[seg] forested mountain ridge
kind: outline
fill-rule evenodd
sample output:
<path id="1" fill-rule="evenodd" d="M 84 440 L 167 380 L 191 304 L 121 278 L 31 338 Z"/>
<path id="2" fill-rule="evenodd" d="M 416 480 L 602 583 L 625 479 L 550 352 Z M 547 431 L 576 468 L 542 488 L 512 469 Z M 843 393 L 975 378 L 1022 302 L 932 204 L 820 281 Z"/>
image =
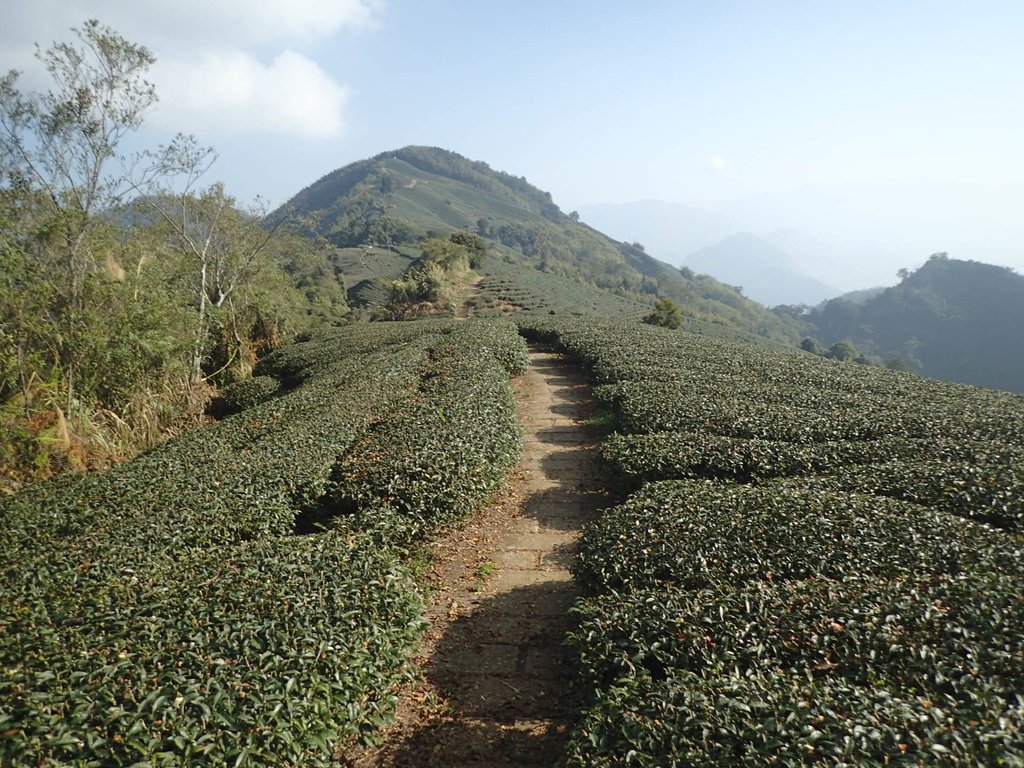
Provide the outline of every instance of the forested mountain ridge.
<path id="1" fill-rule="evenodd" d="M 935 254 L 918 271 L 901 273 L 901 282 L 860 304 L 840 298 L 827 302 L 804 317 L 816 327 L 820 340 L 827 345 L 846 338 L 866 352 L 883 357 L 893 364 L 909 367 L 929 376 L 1010 391 L 1024 391 L 1024 277 L 1005 267 L 949 258 L 946 254 Z"/>
<path id="2" fill-rule="evenodd" d="M 792 342 L 801 331 L 792 318 L 779 317 L 714 279 L 679 270 L 647 254 L 641 244 L 620 243 L 580 221 L 577 214 L 562 212 L 548 193 L 537 189 L 523 178 L 491 169 L 488 165 L 439 148 L 410 146 L 347 165 L 328 174 L 299 192 L 270 218 L 294 211 L 315 223 L 315 232 L 340 248 L 379 246 L 395 251 L 414 249 L 425 238 L 463 230 L 485 238 L 497 259 L 513 266 L 560 277 L 579 284 L 653 305 L 655 297 L 675 300 L 690 319 L 721 324 L 748 335 Z"/>

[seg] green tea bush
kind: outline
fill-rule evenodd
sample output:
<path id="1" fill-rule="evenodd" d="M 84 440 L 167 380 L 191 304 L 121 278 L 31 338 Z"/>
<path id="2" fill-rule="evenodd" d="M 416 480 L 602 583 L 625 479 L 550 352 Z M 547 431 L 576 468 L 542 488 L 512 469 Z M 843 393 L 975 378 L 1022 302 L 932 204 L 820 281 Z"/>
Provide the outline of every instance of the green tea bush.
<path id="1" fill-rule="evenodd" d="M 471 435 L 489 444 L 460 444 L 432 457 L 451 476 L 494 486 L 495 474 L 473 481 L 456 453 L 464 450 L 468 467 L 478 468 L 481 456 L 505 455 L 518 434 L 488 409 L 491 398 L 508 401 L 507 370 L 523 367 L 526 351 L 511 324 L 425 323 L 359 325 L 310 334 L 262 362 L 258 374 L 278 382 L 278 395 L 212 425 L 184 434 L 113 470 L 28 488 L 0 506 L 5 535 L 0 549 L 0 765 L 328 765 L 336 743 L 357 738 L 384 722 L 393 707 L 393 690 L 406 676 L 420 621 L 420 599 L 402 567 L 398 535 L 370 536 L 345 519 L 335 529 L 297 536 L 298 524 L 340 489 L 336 470 L 380 434 L 404 437 L 390 422 L 412 430 L 416 414 L 456 412 L 464 426 L 474 413 L 492 419 Z M 483 383 L 459 380 L 454 372 L 487 375 Z"/>
<path id="2" fill-rule="evenodd" d="M 521 442 L 514 400 L 507 384 L 507 375 L 524 371 L 528 359 L 525 344 L 510 324 L 490 321 L 461 324 L 444 342 L 433 346 L 421 375 L 421 384 L 416 398 L 404 412 L 376 426 L 338 460 L 327 505 L 356 512 L 354 524 L 364 530 L 373 530 L 381 539 L 407 544 L 467 515 L 498 487 L 519 456 Z"/>
<path id="3" fill-rule="evenodd" d="M 642 434 L 615 434 L 601 446 L 601 457 L 626 476 L 640 480 L 699 478 L 716 478 L 748 482 L 780 477 L 814 474 L 861 464 L 881 462 L 927 453 L 932 445 L 930 441 L 894 438 L 865 441 L 824 441 L 816 443 L 800 443 L 772 440 L 736 438 L 702 432 L 657 432 Z"/>
<path id="4" fill-rule="evenodd" d="M 1024 532 L 1024 463 L 1019 458 L 1012 463 L 946 462 L 922 459 L 895 461 L 845 469 L 820 479 L 821 485 L 838 489 L 855 488 L 880 496 L 904 499 L 955 515 L 979 521 L 1017 533 Z"/>
<path id="5" fill-rule="evenodd" d="M 579 582 L 590 591 L 621 591 L 672 585 L 695 589 L 718 585 L 737 585 L 753 580 L 788 580 L 818 576 L 841 578 L 849 574 L 950 573 L 978 570 L 995 570 L 1024 573 L 1018 566 L 1024 553 L 1024 546 L 983 525 L 974 524 L 909 503 L 790 482 L 763 487 L 697 480 L 653 482 L 585 528 L 573 572 Z"/>
<path id="6" fill-rule="evenodd" d="M 858 365 L 846 365 L 784 349 L 748 345 L 642 325 L 555 318 L 520 319 L 521 330 L 528 336 L 556 343 L 583 363 L 595 385 L 594 397 L 615 414 L 622 433 L 609 439 L 601 454 L 623 476 L 636 482 L 701 476 L 758 483 L 777 476 L 828 476 L 837 487 L 909 500 L 1013 530 L 1021 529 L 1021 468 L 1024 464 L 1024 397 Z"/>
<path id="7" fill-rule="evenodd" d="M 175 566 L 124 568 L 102 588 L 87 589 L 78 595 L 50 596 L 45 615 L 19 600 L 0 614 L 3 626 L 0 726 L 6 736 L 0 746 L 4 764 L 146 765 L 328 765 L 333 745 L 383 723 L 393 707 L 390 691 L 405 674 L 408 655 L 418 636 L 422 608 L 410 581 L 392 556 L 365 538 L 331 534 L 251 542 L 182 557 Z"/>
<path id="8" fill-rule="evenodd" d="M 702 432 L 657 432 L 642 434 L 615 434 L 601 446 L 601 457 L 625 476 L 638 480 L 682 479 L 699 477 L 728 479 L 740 482 L 759 482 L 778 477 L 840 474 L 849 490 L 863 490 L 870 486 L 877 495 L 896 495 L 884 489 L 896 487 L 895 479 L 903 474 L 889 466 L 867 467 L 863 465 L 890 465 L 942 467 L 957 471 L 964 476 L 958 485 L 967 493 L 974 491 L 980 496 L 982 480 L 1014 484 L 1013 477 L 1017 467 L 1024 466 L 1024 450 L 1013 446 L 965 441 L 894 437 L 865 440 L 806 442 L 736 438 Z M 923 492 L 910 500 L 931 504 Z M 1007 487 L 1007 494 L 1021 496 Z M 930 501 L 940 500 L 942 491 Z M 887 476 L 893 482 L 880 482 Z"/>
<path id="9" fill-rule="evenodd" d="M 1019 577 L 992 572 L 930 577 L 819 579 L 790 582 L 753 582 L 744 589 L 641 591 L 589 601 L 580 609 L 581 626 L 571 639 L 589 684 L 598 690 L 597 700 L 584 714 L 570 745 L 568 765 L 719 766 L 998 765 L 1020 765 L 1024 758 L 1024 686 L 1024 614 Z"/>
<path id="10" fill-rule="evenodd" d="M 638 320 L 651 310 L 650 305 L 632 298 L 618 296 L 554 273 L 519 267 L 496 259 L 487 264 L 487 273 L 480 285 L 480 311 L 511 311 L 529 314 L 586 315 Z"/>
<path id="11" fill-rule="evenodd" d="M 242 380 L 227 387 L 211 405 L 210 411 L 219 418 L 237 413 L 271 399 L 279 392 L 282 383 L 273 377 L 261 375 Z"/>
<path id="12" fill-rule="evenodd" d="M 872 765 L 1024 766 L 1024 571 L 1020 534 L 1024 493 L 1024 397 L 860 366 L 839 364 L 797 353 L 642 326 L 555 318 L 520 319 L 523 334 L 553 344 L 581 362 L 594 384 L 594 398 L 614 413 L 621 432 L 608 438 L 600 451 L 613 470 L 640 490 L 585 529 L 573 573 L 593 595 L 578 604 L 579 627 L 570 638 L 584 689 L 594 693 L 571 739 L 567 763 L 572 766 L 849 766 Z"/>

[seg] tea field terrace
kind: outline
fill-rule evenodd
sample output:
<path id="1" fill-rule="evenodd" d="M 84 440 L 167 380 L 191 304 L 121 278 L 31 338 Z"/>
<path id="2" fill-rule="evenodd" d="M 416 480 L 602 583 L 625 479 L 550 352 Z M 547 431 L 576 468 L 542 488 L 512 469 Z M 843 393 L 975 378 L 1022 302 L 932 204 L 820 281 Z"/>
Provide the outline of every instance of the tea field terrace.
<path id="1" fill-rule="evenodd" d="M 69 476 L 33 487 L 5 501 L 0 511 L 5 530 L 0 559 L 0 763 L 11 765 L 328 765 L 337 746 L 360 740 L 390 718 L 396 688 L 410 675 L 410 657 L 422 628 L 422 602 L 406 564 L 412 548 L 472 511 L 502 482 L 521 446 L 508 377 L 526 366 L 526 347 L 510 323 L 503 321 L 358 324 L 312 334 L 263 361 L 256 377 L 226 392 L 221 411 L 234 413 L 219 422 L 183 435 L 103 475 Z"/>
<path id="2" fill-rule="evenodd" d="M 614 433 L 602 445 L 604 460 L 635 493 L 585 530 L 574 572 L 590 594 L 576 609 L 580 625 L 571 638 L 583 688 L 594 693 L 569 746 L 569 766 L 955 765 L 1024 765 L 1024 540 L 1024 400 L 1019 396 L 639 325 L 549 318 L 520 321 L 527 336 L 554 344 L 585 364 Z"/>

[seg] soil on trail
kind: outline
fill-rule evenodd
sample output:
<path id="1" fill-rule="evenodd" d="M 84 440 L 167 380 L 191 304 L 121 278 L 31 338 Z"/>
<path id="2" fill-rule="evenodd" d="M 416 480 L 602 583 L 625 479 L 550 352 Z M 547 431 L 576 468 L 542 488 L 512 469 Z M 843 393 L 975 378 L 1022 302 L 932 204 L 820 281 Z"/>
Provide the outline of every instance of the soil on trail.
<path id="1" fill-rule="evenodd" d="M 572 673 L 562 642 L 573 622 L 567 612 L 578 595 L 568 569 L 582 524 L 612 502 L 601 483 L 594 452 L 600 433 L 585 423 L 592 414 L 590 392 L 580 373 L 559 355 L 533 349 L 528 372 L 516 382 L 520 417 L 524 430 L 524 454 L 508 488 L 464 528 L 438 543 L 432 567 L 430 624 L 420 662 L 424 679 L 400 700 L 397 725 L 385 733 L 384 745 L 346 758 L 346 764 L 362 768 L 391 766 L 498 767 L 552 766 L 561 757 L 578 705 L 572 691 Z"/>
<path id="2" fill-rule="evenodd" d="M 476 314 L 476 306 L 475 302 L 481 293 L 481 284 L 484 279 L 482 275 L 476 277 L 465 286 L 458 299 L 458 303 L 454 311 L 454 319 L 468 319 Z"/>

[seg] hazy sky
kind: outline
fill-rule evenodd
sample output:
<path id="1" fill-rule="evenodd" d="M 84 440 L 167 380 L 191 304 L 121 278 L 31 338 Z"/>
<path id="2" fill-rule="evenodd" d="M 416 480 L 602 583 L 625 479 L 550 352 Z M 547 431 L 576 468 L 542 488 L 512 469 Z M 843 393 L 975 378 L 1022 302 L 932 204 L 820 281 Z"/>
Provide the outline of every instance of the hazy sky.
<path id="1" fill-rule="evenodd" d="M 180 129 L 216 146 L 221 156 L 213 171 L 241 199 L 260 194 L 277 204 L 335 167 L 406 144 L 439 145 L 525 178 L 551 193 L 561 208 L 651 198 L 715 206 L 733 199 L 767 214 L 759 226 L 808 226 L 799 199 L 821 199 L 821 188 L 867 189 L 865 200 L 831 213 L 847 220 L 846 231 L 819 227 L 818 235 L 869 240 L 875 218 L 904 220 L 909 249 L 950 250 L 952 255 L 1024 266 L 1024 194 L 1024 2 L 875 0 L 614 2 L 595 0 L 5 0 L 0 11 L 0 69 L 30 67 L 32 44 L 69 38 L 68 28 L 92 16 L 151 48 L 158 60 L 152 74 L 162 101 L 151 114 L 143 141 L 158 144 Z M 957 252 L 945 242 L 973 244 L 979 231 L 1006 231 L 980 252 Z M 886 180 L 898 180 L 901 191 L 862 214 Z M 955 233 L 948 212 L 962 210 L 969 221 Z M 900 196 L 922 196 L 902 214 Z M 936 232 L 934 248 L 918 236 Z M 934 202 L 943 212 L 928 218 Z"/>

